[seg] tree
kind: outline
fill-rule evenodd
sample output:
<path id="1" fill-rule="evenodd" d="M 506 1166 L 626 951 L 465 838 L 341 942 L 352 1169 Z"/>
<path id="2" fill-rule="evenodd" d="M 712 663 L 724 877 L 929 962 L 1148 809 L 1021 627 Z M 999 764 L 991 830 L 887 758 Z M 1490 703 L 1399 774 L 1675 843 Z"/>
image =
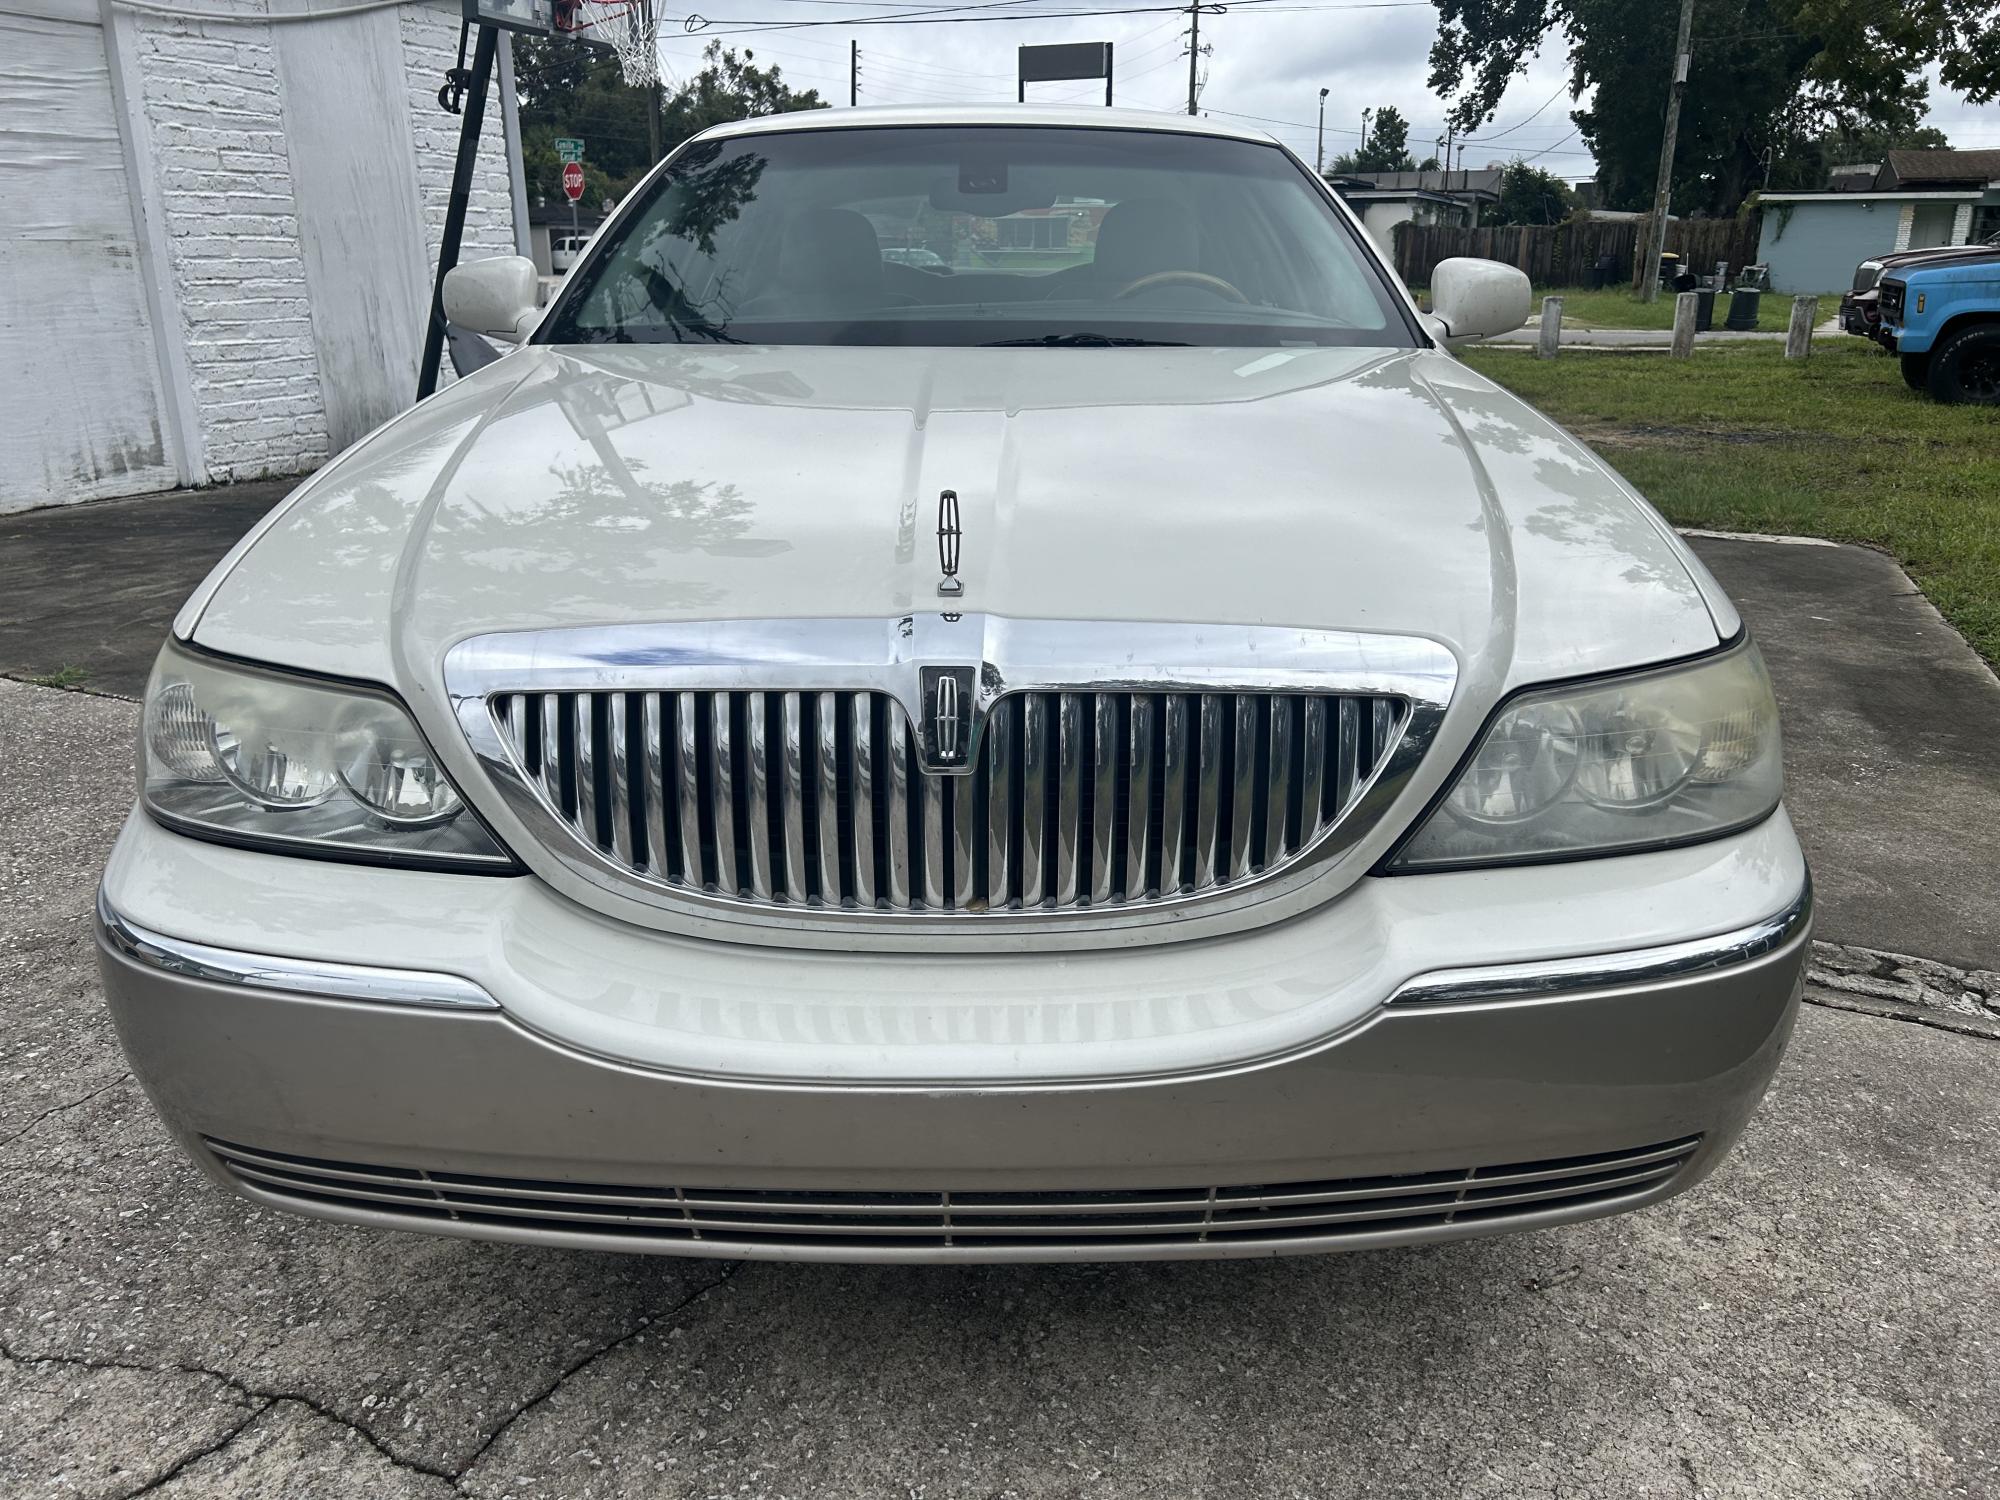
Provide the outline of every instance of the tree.
<path id="1" fill-rule="evenodd" d="M 580 137 L 585 143 L 590 192 L 621 198 L 652 165 L 647 116 L 652 91 L 625 85 L 613 53 L 570 37 L 516 38 L 514 45 L 526 183 L 529 193 L 560 202 L 561 163 L 552 144 L 560 136 Z M 750 50 L 725 49 L 718 40 L 705 49 L 703 69 L 670 92 L 661 105 L 663 149 L 669 150 L 708 126 L 749 117 L 825 106 L 816 90 L 794 91 L 783 82 L 779 67 L 758 67 Z"/>
<path id="2" fill-rule="evenodd" d="M 1789 141 L 1817 138 L 1835 129 L 1911 129 L 1920 121 L 1928 98 L 1923 68 L 1940 59 L 1942 81 L 1980 103 L 2000 96 L 2000 0 L 1918 0 L 1895 6 L 1872 0 L 1707 0 L 1698 8 L 1673 189 L 1676 210 L 1733 213 Z M 1471 134 L 1493 119 L 1501 95 L 1553 32 L 1568 42 L 1572 99 L 1595 86 L 1593 103 L 1570 116 L 1599 162 L 1600 188 L 1609 207 L 1648 208 L 1656 176 L 1665 93 L 1672 69 L 1677 6 L 1657 0 L 1523 0 L 1501 6 L 1486 0 L 1437 0 L 1441 26 L 1431 54 L 1431 87 L 1452 102 L 1453 122 Z"/>
<path id="3" fill-rule="evenodd" d="M 1563 222 L 1576 207 L 1576 195 L 1563 181 L 1517 157 L 1501 172 L 1498 201 L 1487 211 L 1487 222 L 1497 224 L 1550 225 Z"/>
<path id="4" fill-rule="evenodd" d="M 1948 149 L 1951 143 L 1943 132 L 1933 127 L 1917 126 L 1901 129 L 1888 129 L 1857 123 L 1844 123 L 1811 135 L 1781 135 L 1767 160 L 1763 186 L 1775 190 L 1812 190 L 1825 187 L 1831 169 L 1839 166 L 1883 162 L 1890 150 Z"/>
<path id="5" fill-rule="evenodd" d="M 1356 151 L 1338 155 L 1328 167 L 1329 172 L 1351 175 L 1415 170 L 1417 165 L 1408 148 L 1408 123 L 1394 106 L 1382 106 L 1374 115 L 1373 126 L 1366 141 Z"/>
<path id="6" fill-rule="evenodd" d="M 584 141 L 587 192 L 593 202 L 600 196 L 620 197 L 652 166 L 647 119 L 649 91 L 625 85 L 613 53 L 569 36 L 538 38 L 516 36 L 513 40 L 526 188 L 530 195 L 561 203 L 561 163 L 553 144 L 558 137 L 578 137 Z"/>
<path id="7" fill-rule="evenodd" d="M 816 90 L 794 91 L 783 82 L 779 67 L 757 68 L 753 52 L 746 47 L 740 54 L 715 40 L 704 50 L 704 68 L 676 90 L 663 107 L 663 139 L 668 151 L 687 138 L 713 125 L 773 114 L 828 107 Z"/>

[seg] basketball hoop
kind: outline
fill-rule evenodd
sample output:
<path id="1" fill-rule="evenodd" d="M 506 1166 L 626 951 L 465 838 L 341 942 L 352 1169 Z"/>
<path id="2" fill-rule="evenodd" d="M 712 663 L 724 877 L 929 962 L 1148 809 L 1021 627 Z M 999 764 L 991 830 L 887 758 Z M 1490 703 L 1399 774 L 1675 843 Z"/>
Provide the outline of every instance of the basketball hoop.
<path id="1" fill-rule="evenodd" d="M 609 48 L 616 55 L 624 82 L 634 87 L 647 87 L 660 81 L 656 18 L 650 0 L 555 0 L 552 31 Z"/>

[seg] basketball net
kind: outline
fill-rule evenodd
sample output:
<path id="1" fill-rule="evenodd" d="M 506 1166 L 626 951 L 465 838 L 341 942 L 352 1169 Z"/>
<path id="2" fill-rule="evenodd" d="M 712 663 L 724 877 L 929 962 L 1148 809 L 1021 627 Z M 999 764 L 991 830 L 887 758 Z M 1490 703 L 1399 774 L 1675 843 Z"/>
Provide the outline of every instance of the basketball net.
<path id="1" fill-rule="evenodd" d="M 657 23 L 650 0 L 560 0 L 555 9 L 555 29 L 583 35 L 584 39 L 611 48 L 618 61 L 624 82 L 633 87 L 648 87 L 660 81 Z"/>

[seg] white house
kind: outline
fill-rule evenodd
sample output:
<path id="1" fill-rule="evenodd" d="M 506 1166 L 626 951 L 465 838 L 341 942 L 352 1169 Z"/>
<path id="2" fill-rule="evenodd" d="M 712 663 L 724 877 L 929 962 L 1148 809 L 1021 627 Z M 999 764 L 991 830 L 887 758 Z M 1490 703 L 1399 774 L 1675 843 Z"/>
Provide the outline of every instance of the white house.
<path id="1" fill-rule="evenodd" d="M 1361 218 L 1366 229 L 1384 251 L 1393 254 L 1395 226 L 1401 223 L 1476 225 L 1482 206 L 1497 203 L 1501 168 L 1366 173 L 1330 181 Z"/>
<path id="2" fill-rule="evenodd" d="M 388 0 L 358 11 L 353 0 L 0 0 L 0 40 L 12 82 L 0 95 L 0 413 L 0 511 L 308 470 L 411 402 L 460 123 L 437 100 L 445 69 L 456 62 L 460 19 L 453 0 Z M 522 250 L 527 230 L 508 48 L 502 47 L 464 237 L 464 256 Z"/>

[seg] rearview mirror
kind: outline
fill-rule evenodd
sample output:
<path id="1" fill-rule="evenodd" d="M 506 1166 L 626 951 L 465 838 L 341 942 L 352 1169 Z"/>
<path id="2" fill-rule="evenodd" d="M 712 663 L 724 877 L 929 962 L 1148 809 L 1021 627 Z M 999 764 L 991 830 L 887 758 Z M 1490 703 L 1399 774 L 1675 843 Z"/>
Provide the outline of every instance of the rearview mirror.
<path id="1" fill-rule="evenodd" d="M 1488 260 L 1454 256 L 1437 263 L 1430 280 L 1432 312 L 1426 322 L 1434 336 L 1451 346 L 1517 329 L 1526 322 L 1532 307 L 1532 288 L 1528 276 L 1516 268 Z"/>
<path id="2" fill-rule="evenodd" d="M 496 340 L 517 344 L 533 327 L 539 317 L 537 273 L 533 261 L 522 256 L 499 256 L 472 261 L 453 268 L 445 276 L 442 296 L 448 321 Z"/>

